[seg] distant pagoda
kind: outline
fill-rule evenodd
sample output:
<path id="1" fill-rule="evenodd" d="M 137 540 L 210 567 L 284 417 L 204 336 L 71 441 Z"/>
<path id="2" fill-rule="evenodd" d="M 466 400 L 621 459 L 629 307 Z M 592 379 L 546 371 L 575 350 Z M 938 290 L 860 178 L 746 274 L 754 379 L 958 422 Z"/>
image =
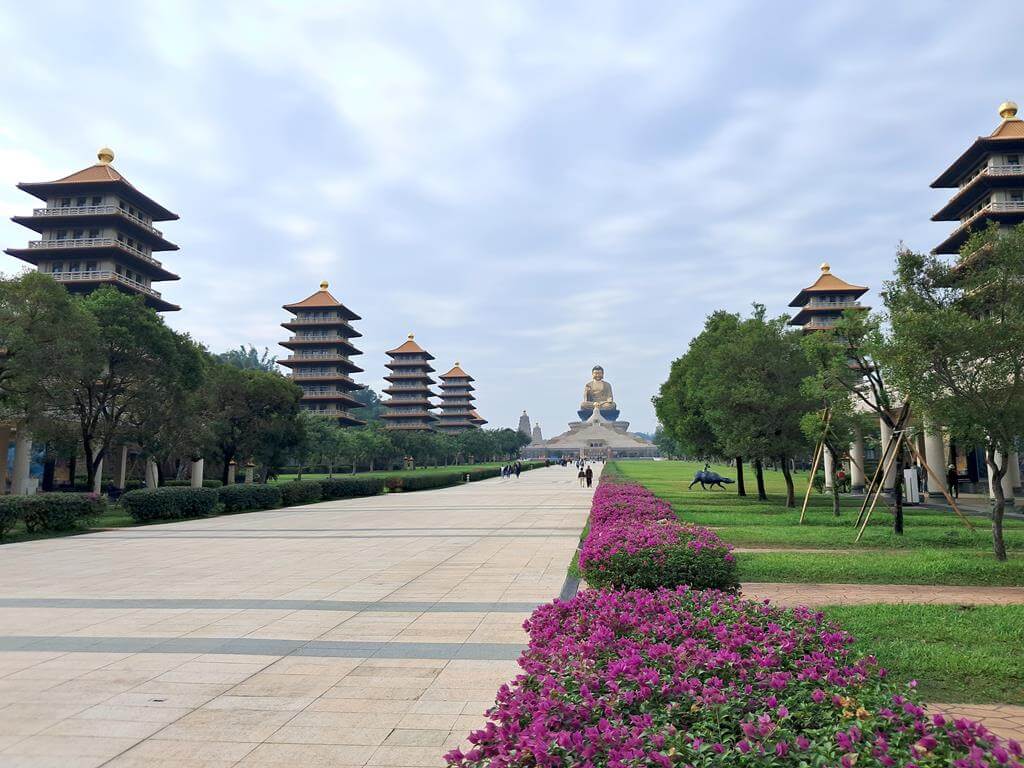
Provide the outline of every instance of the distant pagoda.
<path id="1" fill-rule="evenodd" d="M 833 328 L 845 310 L 866 310 L 871 309 L 859 303 L 859 298 L 870 289 L 866 287 L 849 284 L 832 274 L 828 263 L 822 263 L 820 276 L 812 285 L 801 290 L 788 306 L 800 309 L 790 321 L 789 325 L 800 326 L 805 333 Z"/>
<path id="2" fill-rule="evenodd" d="M 994 222 L 1002 229 L 1024 222 L 1024 121 L 1017 117 L 1018 108 L 1016 103 L 1007 101 L 999 106 L 1001 122 L 989 136 L 977 138 L 969 148 L 931 184 L 931 188 L 949 188 L 957 190 L 949 202 L 932 217 L 932 221 L 959 221 L 959 226 L 932 251 L 937 254 L 957 254 L 972 234 Z"/>
<path id="3" fill-rule="evenodd" d="M 98 151 L 98 163 L 56 181 L 18 184 L 18 188 L 44 201 L 47 207 L 34 209 L 31 216 L 16 216 L 11 220 L 39 233 L 42 239 L 30 241 L 27 248 L 8 248 L 5 253 L 34 265 L 73 292 L 88 293 L 104 285 L 110 285 L 127 293 L 141 295 L 149 306 L 159 311 L 174 311 L 181 308 L 162 298 L 161 294 L 152 288 L 152 283 L 180 279 L 152 256 L 152 252 L 178 250 L 178 246 L 165 239 L 161 231 L 153 226 L 154 221 L 178 220 L 178 216 L 136 189 L 111 164 L 115 156 L 109 148 Z"/>
<path id="4" fill-rule="evenodd" d="M 474 396 L 472 383 L 474 379 L 463 370 L 457 361 L 451 370 L 439 377 L 441 381 L 441 412 L 437 429 L 442 432 L 454 434 L 478 427 L 473 420 L 475 412 L 473 405 Z"/>
<path id="5" fill-rule="evenodd" d="M 363 406 L 350 393 L 363 387 L 350 378 L 350 374 L 363 371 L 348 358 L 362 353 L 349 341 L 362 335 L 351 326 L 350 321 L 362 319 L 338 301 L 328 290 L 328 282 L 320 283 L 320 290 L 303 300 L 283 307 L 296 316 L 281 325 L 295 334 L 280 344 L 292 351 L 291 355 L 277 362 L 293 370 L 289 377 L 304 390 L 299 408 L 319 415 L 336 419 L 341 426 L 356 426 L 366 423 L 352 414 L 351 410 Z"/>
<path id="6" fill-rule="evenodd" d="M 429 387 L 436 382 L 428 375 L 435 370 L 428 361 L 435 359 L 416 343 L 413 334 L 409 334 L 407 341 L 397 348 L 386 352 L 393 359 L 385 366 L 392 372 L 384 378 L 391 385 L 382 391 L 391 398 L 383 403 L 385 410 L 382 416 L 388 429 L 417 430 L 427 430 L 435 428 L 439 418 L 431 411 L 436 407 L 429 398 L 437 396 Z"/>

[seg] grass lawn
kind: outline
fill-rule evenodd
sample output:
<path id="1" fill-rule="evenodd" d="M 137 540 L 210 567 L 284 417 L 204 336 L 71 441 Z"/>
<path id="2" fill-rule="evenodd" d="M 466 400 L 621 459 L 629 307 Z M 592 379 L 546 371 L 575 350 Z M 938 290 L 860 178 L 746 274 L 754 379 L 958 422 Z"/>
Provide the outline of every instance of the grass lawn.
<path id="1" fill-rule="evenodd" d="M 353 476 L 361 478 L 372 477 L 387 477 L 407 475 L 418 475 L 441 474 L 463 470 L 502 466 L 503 462 L 488 462 L 469 465 L 456 465 L 433 467 L 423 467 L 412 470 L 389 470 L 369 472 L 360 472 L 354 475 L 348 472 L 335 472 L 334 477 L 346 477 Z M 272 483 L 276 484 L 284 482 L 290 482 L 298 477 L 294 474 L 281 474 Z M 323 479 L 329 476 L 325 473 L 303 473 L 302 479 Z"/>
<path id="2" fill-rule="evenodd" d="M 919 605 L 861 605 L 827 607 L 823 611 L 857 639 L 855 647 L 860 653 L 874 654 L 897 680 L 917 679 L 923 700 L 942 702 L 1024 704 L 1024 665 L 1020 664 L 1019 654 L 1024 640 L 1024 606 L 974 607 Z"/>
<path id="3" fill-rule="evenodd" d="M 892 533 L 890 512 L 879 504 L 860 544 L 854 544 L 854 524 L 861 500 L 844 497 L 840 517 L 833 516 L 830 497 L 813 493 L 804 524 L 799 526 L 799 509 L 785 509 L 785 485 L 780 471 L 765 471 L 768 502 L 760 502 L 753 496 L 737 497 L 734 484 L 724 491 L 687 490 L 694 473 L 704 465 L 696 462 L 659 462 L 621 461 L 612 465 L 622 474 L 671 502 L 681 519 L 712 527 L 728 542 L 741 547 L 828 549 L 827 553 L 784 552 L 740 553 L 738 557 L 742 581 L 839 582 L 984 585 L 1024 585 L 1024 520 L 1006 520 L 1005 536 L 1011 560 L 998 564 L 992 555 L 989 522 L 985 517 L 971 517 L 976 529 L 972 533 L 954 514 L 910 507 L 905 509 L 905 534 L 899 537 Z M 794 475 L 799 503 L 807 482 L 807 473 Z M 747 494 L 756 493 L 752 469 L 745 467 Z M 718 465 L 712 468 L 728 477 L 735 477 L 735 469 Z"/>

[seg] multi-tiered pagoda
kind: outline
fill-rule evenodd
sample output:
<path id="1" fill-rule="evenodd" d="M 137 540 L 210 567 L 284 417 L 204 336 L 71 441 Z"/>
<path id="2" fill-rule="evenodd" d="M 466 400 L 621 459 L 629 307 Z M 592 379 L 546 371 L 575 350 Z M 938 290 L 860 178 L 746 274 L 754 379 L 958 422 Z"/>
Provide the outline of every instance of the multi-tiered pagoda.
<path id="1" fill-rule="evenodd" d="M 937 254 L 957 254 L 972 233 L 995 221 L 1000 227 L 1010 227 L 1024 221 L 1024 121 L 1017 117 L 1018 107 L 1014 102 L 1004 102 L 998 110 L 1002 121 L 988 137 L 978 137 L 965 152 L 931 184 L 931 188 L 951 188 L 957 190 L 947 204 L 932 217 L 932 221 L 959 221 L 959 226 L 932 251 Z"/>
<path id="2" fill-rule="evenodd" d="M 829 263 L 822 263 L 820 276 L 812 285 L 802 289 L 788 306 L 800 309 L 790 321 L 788 325 L 800 326 L 805 333 L 815 331 L 832 329 L 846 310 L 866 310 L 871 309 L 859 303 L 859 298 L 868 291 L 867 287 L 852 285 L 831 274 Z"/>
<path id="3" fill-rule="evenodd" d="M 438 422 L 438 417 L 431 411 L 436 407 L 429 398 L 437 396 L 430 388 L 435 382 L 429 375 L 434 370 L 429 361 L 435 359 L 415 342 L 414 335 L 410 334 L 406 342 L 387 353 L 393 360 L 385 365 L 391 372 L 385 379 L 390 386 L 382 391 L 391 397 L 384 403 L 385 411 L 382 415 L 388 429 L 423 430 L 434 429 Z"/>
<path id="4" fill-rule="evenodd" d="M 363 420 L 353 415 L 352 410 L 363 406 L 350 393 L 363 387 L 351 379 L 351 374 L 363 371 L 350 360 L 351 356 L 362 354 L 349 340 L 362 336 L 349 323 L 361 318 L 336 299 L 328 290 L 328 282 L 320 283 L 320 290 L 303 300 L 283 307 L 296 316 L 281 325 L 295 334 L 280 344 L 293 352 L 278 363 L 292 369 L 290 378 L 304 390 L 299 408 L 319 415 L 335 419 L 343 426 L 364 425 Z"/>
<path id="5" fill-rule="evenodd" d="M 172 311 L 180 308 L 167 301 L 152 287 L 153 283 L 180 279 L 153 256 L 153 252 L 178 250 L 178 246 L 165 239 L 162 232 L 153 226 L 153 221 L 178 220 L 178 216 L 136 189 L 111 164 L 115 155 L 109 148 L 98 151 L 98 163 L 61 179 L 49 182 L 19 183 L 18 188 L 44 201 L 47 207 L 33 209 L 32 216 L 14 216 L 13 221 L 38 232 L 41 239 L 30 241 L 27 248 L 9 248 L 4 252 L 34 265 L 73 292 L 86 293 L 106 284 L 143 297 L 148 305 L 159 311 Z"/>
<path id="6" fill-rule="evenodd" d="M 463 370 L 457 361 L 452 369 L 439 377 L 441 381 L 441 411 L 437 427 L 439 431 L 454 434 L 477 428 L 474 418 L 475 411 L 473 407 L 474 396 L 472 383 L 474 379 Z"/>

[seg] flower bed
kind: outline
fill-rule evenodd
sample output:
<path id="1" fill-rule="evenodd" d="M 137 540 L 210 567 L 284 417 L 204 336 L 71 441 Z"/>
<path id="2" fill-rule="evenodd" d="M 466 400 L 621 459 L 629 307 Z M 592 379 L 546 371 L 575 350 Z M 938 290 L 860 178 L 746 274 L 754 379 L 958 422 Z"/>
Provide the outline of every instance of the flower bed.
<path id="1" fill-rule="evenodd" d="M 579 560 L 580 571 L 592 587 L 641 588 L 675 587 L 681 585 L 735 591 L 739 588 L 735 560 L 730 547 L 708 528 L 679 522 L 669 504 L 637 484 L 602 482 L 594 495 L 588 535 L 581 548 Z"/>
<path id="2" fill-rule="evenodd" d="M 681 587 L 675 590 L 586 591 L 567 601 L 540 606 L 526 624 L 531 642 L 519 661 L 524 672 L 500 691 L 486 727 L 469 735 L 473 748 L 464 754 L 457 749 L 445 756 L 450 766 L 525 766 L 801 766 L 1021 766 L 1021 746 L 1011 741 L 1005 746 L 982 726 L 969 721 L 928 718 L 909 690 L 890 682 L 872 657 L 856 658 L 850 652 L 851 637 L 808 609 L 784 610 L 721 593 Z"/>

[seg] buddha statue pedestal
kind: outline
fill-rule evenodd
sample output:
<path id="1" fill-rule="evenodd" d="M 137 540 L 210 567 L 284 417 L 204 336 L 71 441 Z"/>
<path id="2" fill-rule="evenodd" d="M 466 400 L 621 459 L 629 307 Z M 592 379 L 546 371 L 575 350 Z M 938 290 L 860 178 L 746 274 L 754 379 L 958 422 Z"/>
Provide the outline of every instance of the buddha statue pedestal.
<path id="1" fill-rule="evenodd" d="M 599 408 L 596 409 L 604 420 L 611 422 L 617 421 L 621 412 L 616 408 Z M 577 411 L 580 421 L 588 421 L 592 416 L 595 409 L 581 409 Z"/>

